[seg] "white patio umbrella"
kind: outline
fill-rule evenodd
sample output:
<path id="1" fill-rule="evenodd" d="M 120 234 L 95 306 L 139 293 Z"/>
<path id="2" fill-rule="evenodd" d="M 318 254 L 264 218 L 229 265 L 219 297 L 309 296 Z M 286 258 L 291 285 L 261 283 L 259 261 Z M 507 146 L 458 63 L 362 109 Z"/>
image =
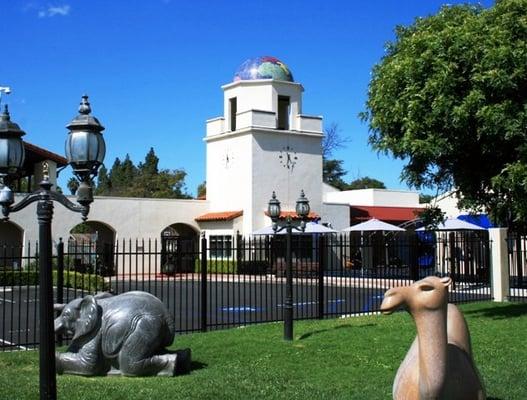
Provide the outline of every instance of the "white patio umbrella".
<path id="1" fill-rule="evenodd" d="M 342 232 L 361 232 L 361 244 L 364 238 L 373 235 L 373 232 L 381 232 L 384 237 L 385 232 L 400 232 L 405 231 L 405 229 L 382 221 L 374 218 L 371 219 L 366 221 L 349 227 L 342 230 Z M 384 261 L 387 265 L 389 258 L 388 248 L 386 245 L 384 255 Z M 371 258 L 371 247 L 370 250 L 362 249 L 369 252 Z M 370 235 L 363 234 L 365 232 L 372 232 Z"/>
<path id="2" fill-rule="evenodd" d="M 486 229 L 477 225 L 455 218 L 449 218 L 435 228 L 430 230 L 443 231 L 449 231 L 470 230 L 484 230 Z M 416 231 L 423 231 L 427 230 L 425 226 L 420 228 L 416 229 Z"/>
<path id="3" fill-rule="evenodd" d="M 300 232 L 293 229 L 293 234 L 320 234 L 335 233 L 338 232 L 321 224 L 313 222 L 306 223 L 306 228 L 304 232 Z M 273 235 L 274 233 L 272 226 L 267 226 L 257 230 L 251 233 L 254 235 Z M 287 234 L 285 229 L 276 234 Z"/>
<path id="4" fill-rule="evenodd" d="M 402 228 L 382 221 L 374 218 L 359 224 L 351 226 L 342 230 L 342 232 L 365 231 L 406 231 Z"/>

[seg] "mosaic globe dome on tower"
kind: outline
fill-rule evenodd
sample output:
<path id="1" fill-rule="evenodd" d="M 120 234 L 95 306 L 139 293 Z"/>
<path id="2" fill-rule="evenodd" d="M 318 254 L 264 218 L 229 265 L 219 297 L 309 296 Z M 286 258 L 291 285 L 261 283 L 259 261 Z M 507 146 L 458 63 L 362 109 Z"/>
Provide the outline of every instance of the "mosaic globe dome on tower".
<path id="1" fill-rule="evenodd" d="M 233 81 L 248 80 L 271 79 L 293 82 L 293 76 L 289 68 L 283 62 L 276 58 L 271 56 L 261 56 L 263 57 L 252 58 L 247 60 L 241 64 L 234 76 Z"/>

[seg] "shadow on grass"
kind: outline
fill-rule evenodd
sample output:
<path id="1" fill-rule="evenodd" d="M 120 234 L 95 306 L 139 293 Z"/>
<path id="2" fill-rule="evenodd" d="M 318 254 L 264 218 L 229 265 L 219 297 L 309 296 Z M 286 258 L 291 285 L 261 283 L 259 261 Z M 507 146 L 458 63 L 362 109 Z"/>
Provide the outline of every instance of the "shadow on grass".
<path id="1" fill-rule="evenodd" d="M 303 340 L 314 335 L 322 333 L 328 332 L 339 329 L 359 328 L 375 326 L 378 324 L 369 323 L 371 324 L 368 324 L 356 326 L 348 324 L 340 325 L 332 328 L 326 329 L 317 330 L 310 332 L 306 333 L 299 337 L 299 340 Z"/>
<path id="2" fill-rule="evenodd" d="M 205 369 L 208 365 L 208 364 L 200 362 L 201 361 L 191 360 L 190 365 L 190 372 L 196 370 Z M 176 350 L 169 350 L 164 354 L 174 354 L 183 356 L 185 352 L 190 349 L 178 349 Z"/>
<path id="3" fill-rule="evenodd" d="M 482 316 L 495 319 L 502 319 L 518 317 L 522 316 L 527 315 L 527 303 L 520 304 L 511 304 L 501 307 L 492 307 L 475 310 L 470 310 L 464 311 L 464 313 L 476 316 Z"/>
<path id="4" fill-rule="evenodd" d="M 191 361 L 191 371 L 193 371 L 203 369 L 207 367 L 208 365 L 208 364 L 197 361 Z"/>
<path id="5" fill-rule="evenodd" d="M 490 400 L 502 400 L 504 399 L 493 397 L 488 397 L 485 399 Z"/>

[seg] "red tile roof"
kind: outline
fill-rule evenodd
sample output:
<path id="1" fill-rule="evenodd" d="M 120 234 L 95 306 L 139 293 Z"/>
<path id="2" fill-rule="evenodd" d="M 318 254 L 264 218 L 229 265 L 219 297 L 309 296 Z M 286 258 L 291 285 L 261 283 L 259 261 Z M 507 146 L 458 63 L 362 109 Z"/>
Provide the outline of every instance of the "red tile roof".
<path id="1" fill-rule="evenodd" d="M 45 159 L 51 160 L 57 163 L 57 166 L 63 166 L 69 164 L 66 158 L 30 143 L 24 141 L 24 145 L 26 152 L 33 153 L 38 157 Z"/>
<path id="2" fill-rule="evenodd" d="M 284 219 L 289 216 L 293 219 L 300 219 L 300 218 L 296 212 L 297 211 L 281 211 L 279 218 L 280 219 Z M 307 218 L 310 220 L 315 220 L 320 219 L 320 217 L 317 213 L 310 211 Z M 266 210 L 265 215 L 269 216 L 267 211 Z"/>
<path id="3" fill-rule="evenodd" d="M 375 206 L 350 206 L 350 217 L 352 221 L 364 221 L 373 218 L 385 221 L 407 221 L 415 219 L 425 208 L 407 207 L 397 207 Z"/>
<path id="4" fill-rule="evenodd" d="M 222 212 L 212 212 L 204 214 L 195 218 L 195 221 L 199 222 L 212 221 L 228 221 L 236 218 L 243 215 L 243 211 L 224 211 Z"/>

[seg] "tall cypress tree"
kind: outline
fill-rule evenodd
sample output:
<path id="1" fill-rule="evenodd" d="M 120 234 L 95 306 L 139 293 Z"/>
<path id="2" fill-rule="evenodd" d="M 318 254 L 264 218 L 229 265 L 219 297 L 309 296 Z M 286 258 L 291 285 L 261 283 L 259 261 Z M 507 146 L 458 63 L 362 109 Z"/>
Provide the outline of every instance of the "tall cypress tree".
<path id="1" fill-rule="evenodd" d="M 111 195 L 112 193 L 112 183 L 107 171 L 106 166 L 102 165 L 98 172 L 97 185 L 95 192 L 95 194 L 100 195 Z"/>

